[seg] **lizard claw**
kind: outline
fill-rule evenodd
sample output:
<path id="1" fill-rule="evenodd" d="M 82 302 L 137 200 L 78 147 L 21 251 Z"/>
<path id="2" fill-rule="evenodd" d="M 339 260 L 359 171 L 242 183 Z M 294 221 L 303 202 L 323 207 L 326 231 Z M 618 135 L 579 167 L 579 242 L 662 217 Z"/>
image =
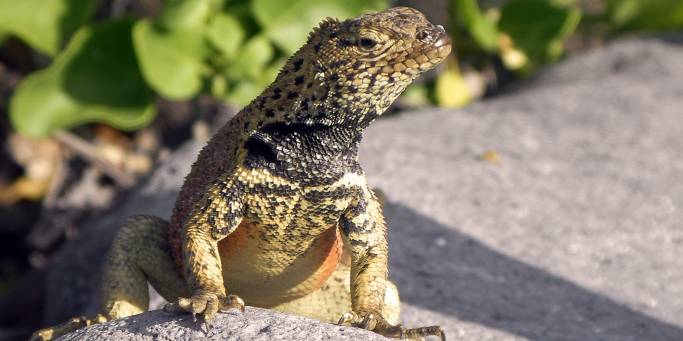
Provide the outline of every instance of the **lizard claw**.
<path id="1" fill-rule="evenodd" d="M 372 331 L 386 337 L 411 340 L 420 339 L 429 336 L 436 336 L 440 337 L 441 341 L 446 341 L 445 334 L 439 326 L 433 326 L 407 329 L 400 325 L 390 325 L 381 315 L 369 312 L 363 312 L 359 313 L 351 312 L 347 312 L 341 316 L 337 325 L 348 325 Z"/>
<path id="2" fill-rule="evenodd" d="M 239 297 L 236 295 L 228 295 L 228 296 L 221 300 L 220 302 L 220 306 L 219 311 L 224 312 L 225 312 L 231 309 L 239 309 L 243 314 L 245 311 L 245 304 L 243 300 Z"/>
<path id="3" fill-rule="evenodd" d="M 59 325 L 52 327 L 39 330 L 34 333 L 29 340 L 32 341 L 44 341 L 53 340 L 76 330 L 98 323 L 106 322 L 109 319 L 103 315 L 98 315 L 93 318 L 87 318 L 82 316 L 73 318 Z"/>
<path id="4" fill-rule="evenodd" d="M 198 291 L 189 298 L 183 297 L 178 298 L 177 302 L 169 304 L 163 309 L 168 312 L 187 312 L 191 313 L 196 323 L 197 315 L 203 315 L 204 321 L 209 325 L 218 310 L 218 306 L 219 298 L 217 294 L 205 291 Z"/>
<path id="5" fill-rule="evenodd" d="M 198 315 L 202 315 L 205 323 L 210 327 L 211 323 L 218 312 L 224 312 L 234 308 L 244 312 L 245 310 L 245 303 L 241 298 L 235 295 L 229 295 L 226 297 L 222 297 L 216 294 L 204 291 L 199 291 L 189 298 L 181 297 L 174 303 L 169 303 L 164 307 L 164 311 L 173 313 L 182 312 L 190 312 L 193 317 L 193 321 L 196 321 Z"/>
<path id="6" fill-rule="evenodd" d="M 352 323 L 358 319 L 357 315 L 353 312 L 347 312 L 342 315 L 337 324 L 338 325 L 343 326 L 348 325 L 352 325 Z"/>

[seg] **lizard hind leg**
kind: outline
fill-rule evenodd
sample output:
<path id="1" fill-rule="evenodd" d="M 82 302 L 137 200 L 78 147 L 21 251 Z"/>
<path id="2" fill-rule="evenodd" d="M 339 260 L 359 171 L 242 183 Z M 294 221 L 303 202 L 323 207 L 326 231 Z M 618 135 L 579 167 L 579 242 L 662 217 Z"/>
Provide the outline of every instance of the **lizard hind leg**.
<path id="1" fill-rule="evenodd" d="M 33 334 L 31 340 L 51 340 L 81 328 L 94 324 L 138 314 L 148 309 L 149 301 L 148 282 L 166 299 L 170 301 L 188 294 L 188 289 L 177 268 L 171 256 L 167 235 L 168 231 L 168 222 L 156 217 L 141 215 L 130 218 L 119 230 L 114 239 L 105 264 L 102 279 L 102 299 L 100 313 L 93 318 L 81 317 L 74 318 L 60 325 L 40 330 Z"/>
<path id="2" fill-rule="evenodd" d="M 188 294 L 187 286 L 171 256 L 170 246 L 168 242 L 168 222 L 154 216 L 140 215 L 131 218 L 119 231 L 113 242 L 102 278 L 102 300 L 101 309 L 103 313 L 112 319 L 120 318 L 138 314 L 148 309 L 149 304 L 148 281 L 159 294 L 167 300 L 171 301 Z"/>

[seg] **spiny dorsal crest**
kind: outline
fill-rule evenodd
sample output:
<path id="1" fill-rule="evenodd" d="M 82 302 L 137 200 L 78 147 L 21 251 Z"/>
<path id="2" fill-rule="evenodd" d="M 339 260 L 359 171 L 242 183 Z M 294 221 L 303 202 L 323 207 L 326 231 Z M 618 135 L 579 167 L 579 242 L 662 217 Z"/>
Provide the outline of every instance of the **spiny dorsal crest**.
<path id="1" fill-rule="evenodd" d="M 338 26 L 340 22 L 337 18 L 327 17 L 320 22 L 318 26 L 314 28 L 310 34 L 309 33 L 308 40 L 309 42 L 322 31 L 330 31 L 334 28 Z"/>

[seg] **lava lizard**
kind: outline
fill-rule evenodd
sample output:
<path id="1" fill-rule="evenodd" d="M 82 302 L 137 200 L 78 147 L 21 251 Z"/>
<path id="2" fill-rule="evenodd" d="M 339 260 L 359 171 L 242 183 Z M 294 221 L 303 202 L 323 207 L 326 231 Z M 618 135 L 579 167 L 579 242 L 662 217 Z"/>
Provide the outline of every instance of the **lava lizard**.
<path id="1" fill-rule="evenodd" d="M 289 59 L 272 84 L 217 132 L 200 153 L 181 189 L 170 222 L 151 216 L 133 216 L 116 235 L 103 271 L 101 313 L 92 318 L 78 317 L 58 326 L 37 331 L 32 339 L 49 340 L 87 325 L 138 314 L 148 309 L 148 281 L 169 303 L 165 310 L 189 312 L 210 324 L 217 312 L 232 308 L 244 309 L 244 301 L 251 305 L 367 329 L 386 336 L 411 339 L 432 335 L 446 337 L 439 326 L 408 329 L 399 324 L 399 298 L 396 286 L 388 280 L 388 259 L 387 232 L 379 201 L 368 185 L 358 161 L 358 148 L 365 128 L 386 110 L 405 88 L 422 73 L 433 68 L 451 52 L 451 42 L 443 28 L 432 24 L 417 10 L 403 6 L 343 21 L 328 18 L 312 31 L 304 45 Z"/>

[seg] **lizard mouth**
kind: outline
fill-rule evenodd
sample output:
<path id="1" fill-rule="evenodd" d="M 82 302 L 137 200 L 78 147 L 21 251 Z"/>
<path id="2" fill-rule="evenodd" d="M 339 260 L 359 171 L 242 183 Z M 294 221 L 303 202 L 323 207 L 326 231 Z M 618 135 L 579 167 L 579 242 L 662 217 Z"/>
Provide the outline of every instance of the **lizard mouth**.
<path id="1" fill-rule="evenodd" d="M 445 31 L 444 27 L 441 25 L 437 25 L 436 27 L 440 32 L 439 36 L 433 46 L 438 48 L 441 47 L 448 45 L 451 45 L 451 41 L 449 36 L 448 35 Z"/>
<path id="2" fill-rule="evenodd" d="M 446 35 L 442 36 L 432 44 L 426 46 L 417 57 L 413 58 L 418 62 L 418 67 L 421 72 L 429 70 L 433 68 L 438 64 L 442 62 L 451 52 L 451 42 L 450 38 Z"/>
<path id="3" fill-rule="evenodd" d="M 443 36 L 436 41 L 434 45 L 433 45 L 437 53 L 437 56 L 442 59 L 449 55 L 451 51 L 452 45 L 450 37 L 448 35 L 444 34 Z"/>

